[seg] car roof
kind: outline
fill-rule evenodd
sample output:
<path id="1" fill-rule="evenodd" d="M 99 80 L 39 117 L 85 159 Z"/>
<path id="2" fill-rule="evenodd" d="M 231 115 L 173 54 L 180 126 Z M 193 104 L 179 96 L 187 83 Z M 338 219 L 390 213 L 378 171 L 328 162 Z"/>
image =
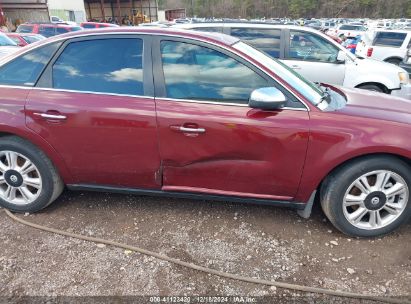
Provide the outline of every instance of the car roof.
<path id="1" fill-rule="evenodd" d="M 55 36 L 51 38 L 47 39 L 47 41 L 54 40 L 60 40 L 63 38 L 70 38 L 88 36 L 99 35 L 122 34 L 145 34 L 173 36 L 187 38 L 191 38 L 213 42 L 226 45 L 232 45 L 241 40 L 239 39 L 225 34 L 219 33 L 214 33 L 193 31 L 181 29 L 171 28 L 162 28 L 158 27 L 154 28 L 148 27 L 108 27 L 110 28 L 98 29 L 93 29 L 85 31 L 77 31 L 68 33 L 61 35 Z"/>
<path id="2" fill-rule="evenodd" d="M 248 28 L 258 28 L 265 29 L 263 28 L 272 29 L 284 29 L 299 30 L 303 29 L 312 32 L 318 32 L 318 30 L 313 29 L 313 28 L 295 25 L 276 24 L 264 23 L 238 22 L 240 23 L 232 22 L 218 22 L 214 23 L 212 22 L 208 23 L 195 23 L 179 24 L 171 26 L 173 28 L 189 29 L 193 28 L 212 27 L 225 27 Z"/>

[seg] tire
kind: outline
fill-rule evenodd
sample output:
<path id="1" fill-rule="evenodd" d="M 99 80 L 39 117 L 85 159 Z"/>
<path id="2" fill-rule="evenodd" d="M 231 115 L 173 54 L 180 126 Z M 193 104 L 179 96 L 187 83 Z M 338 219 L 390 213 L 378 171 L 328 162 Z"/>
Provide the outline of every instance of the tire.
<path id="1" fill-rule="evenodd" d="M 321 188 L 320 197 L 322 209 L 333 225 L 342 232 L 348 235 L 358 237 L 374 237 L 384 235 L 393 231 L 411 218 L 411 203 L 410 199 L 411 189 L 411 167 L 403 161 L 394 157 L 386 156 L 374 156 L 350 162 L 329 175 L 324 182 Z M 362 181 L 358 184 L 354 184 L 361 177 L 365 177 L 366 184 Z M 367 190 L 371 189 L 367 195 L 361 188 Z M 400 194 L 390 195 L 395 193 L 397 188 Z"/>
<path id="2" fill-rule="evenodd" d="M 15 212 L 36 212 L 46 207 L 54 201 L 63 191 L 64 185 L 56 169 L 46 155 L 34 145 L 24 139 L 14 136 L 8 136 L 4 137 L 0 137 L 0 206 Z"/>
<path id="3" fill-rule="evenodd" d="M 385 92 L 380 86 L 371 84 L 366 84 L 364 85 L 359 86 L 356 88 L 367 90 L 376 92 L 385 93 Z"/>
<path id="4" fill-rule="evenodd" d="M 393 64 L 399 66 L 402 61 L 401 59 L 395 58 L 390 58 L 392 59 L 387 59 L 385 62 Z"/>

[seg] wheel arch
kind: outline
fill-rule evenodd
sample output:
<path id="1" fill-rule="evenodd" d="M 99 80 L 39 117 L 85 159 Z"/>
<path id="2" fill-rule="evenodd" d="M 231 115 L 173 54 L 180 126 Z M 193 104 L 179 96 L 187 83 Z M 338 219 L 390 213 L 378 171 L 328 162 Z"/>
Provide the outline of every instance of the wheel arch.
<path id="1" fill-rule="evenodd" d="M 390 93 L 391 90 L 388 89 L 386 85 L 380 82 L 364 82 L 362 83 L 361 83 L 355 86 L 355 88 L 361 88 L 362 86 L 369 85 L 374 85 L 382 89 L 384 93 Z"/>
<path id="2" fill-rule="evenodd" d="M 325 176 L 322 179 L 317 186 L 316 189 L 320 191 L 324 184 L 324 183 L 331 174 L 350 164 L 351 163 L 364 159 L 381 156 L 390 157 L 396 158 L 405 162 L 411 167 L 411 158 L 401 155 L 392 153 L 378 152 L 376 153 L 369 153 L 356 156 L 345 160 L 341 162 L 329 170 Z"/>
<path id="3" fill-rule="evenodd" d="M 13 128 L 8 126 L 0 125 L 0 138 L 8 136 L 15 136 L 27 141 L 34 145 L 46 155 L 51 161 L 65 184 L 74 182 L 73 178 L 65 163 L 61 157 L 48 142 L 38 135 L 28 130 L 21 131 L 21 129 Z"/>
<path id="4" fill-rule="evenodd" d="M 387 58 L 386 59 L 385 57 L 384 62 L 388 62 L 390 60 L 397 60 L 401 62 L 401 61 L 404 59 L 398 56 L 392 56 Z"/>

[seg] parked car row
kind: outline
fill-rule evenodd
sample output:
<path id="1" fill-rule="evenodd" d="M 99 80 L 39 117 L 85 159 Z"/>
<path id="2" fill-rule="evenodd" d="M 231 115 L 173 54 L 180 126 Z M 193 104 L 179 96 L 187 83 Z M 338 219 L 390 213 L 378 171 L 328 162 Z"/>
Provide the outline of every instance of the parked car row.
<path id="1" fill-rule="evenodd" d="M 45 208 L 57 198 L 66 186 L 74 190 L 90 190 L 268 204 L 296 208 L 301 216 L 308 217 L 314 203 L 320 204 L 329 220 L 340 230 L 348 235 L 368 237 L 386 234 L 408 222 L 411 216 L 411 144 L 409 137 L 411 126 L 411 104 L 406 100 L 372 92 L 311 83 L 282 63 L 236 38 L 219 33 L 209 33 L 173 29 L 124 28 L 71 33 L 50 38 L 25 48 L 17 55 L 0 60 L 0 206 L 18 212 L 34 212 Z M 314 30 L 295 27 L 267 28 L 234 26 L 221 28 L 266 51 L 278 55 L 284 61 L 319 62 L 349 69 L 361 64 L 339 45 Z M 400 69 L 390 64 L 378 63 L 383 70 Z"/>
<path id="2" fill-rule="evenodd" d="M 400 96 L 411 100 L 411 88 L 408 73 L 399 67 L 388 63 L 358 57 L 323 33 L 310 28 L 297 26 L 242 23 L 198 23 L 177 25 L 173 27 L 199 31 L 220 32 L 236 37 L 279 60 L 312 82 L 333 84 L 351 88 L 360 88 Z"/>

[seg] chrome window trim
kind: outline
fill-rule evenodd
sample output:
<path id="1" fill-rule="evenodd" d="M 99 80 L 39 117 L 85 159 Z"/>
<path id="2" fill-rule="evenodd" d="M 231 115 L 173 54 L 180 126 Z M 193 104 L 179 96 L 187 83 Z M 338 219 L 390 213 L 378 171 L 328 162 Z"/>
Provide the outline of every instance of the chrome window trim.
<path id="1" fill-rule="evenodd" d="M 154 99 L 154 96 L 133 95 L 129 94 L 123 94 L 104 92 L 85 91 L 77 90 L 61 89 L 49 88 L 35 87 L 30 88 L 34 90 L 61 92 L 74 93 L 84 94 L 103 95 L 115 96 L 126 97 L 148 99 Z"/>
<path id="2" fill-rule="evenodd" d="M 9 58 L 8 56 L 4 59 L 0 61 L 0 67 L 16 58 L 21 56 L 40 47 L 43 47 L 53 43 L 55 43 L 81 37 L 98 36 L 123 35 L 142 35 L 161 36 L 182 38 L 190 40 L 203 42 L 215 46 L 220 47 L 230 52 L 235 54 L 245 60 L 250 61 L 246 58 L 235 49 L 227 49 L 227 47 L 222 44 L 218 44 L 216 43 L 200 37 L 195 38 L 191 37 L 184 37 L 174 34 L 169 33 L 141 32 L 102 32 L 100 33 L 83 33 L 80 35 L 75 35 L 67 37 L 61 37 L 57 39 L 44 43 L 43 41 L 34 47 L 33 47 L 18 54 L 12 54 Z M 120 96 L 141 97 L 135 95 L 127 95 L 111 93 L 82 91 L 60 90 L 47 88 L 47 90 L 55 91 L 76 92 L 80 92 L 92 94 L 104 94 L 109 95 Z M 302 103 L 309 113 L 310 109 L 308 105 L 299 97 L 291 91 L 285 88 L 288 92 L 294 96 L 298 101 Z M 266 75 L 271 79 L 277 82 L 277 80 L 275 79 L 265 71 L 258 67 L 255 67 L 259 70 Z M 46 89 L 44 88 L 38 88 L 34 87 L 27 87 L 25 88 L 38 89 Z M 149 96 L 142 96 L 142 97 L 153 98 Z M 178 102 L 182 100 L 177 99 Z M 206 102 L 201 101 L 202 104 Z M 219 104 L 225 104 L 223 103 L 216 103 Z M 175 100 L 174 98 L 169 100 Z M 237 104 L 235 105 L 242 106 Z"/>
<path id="3" fill-rule="evenodd" d="M 25 86 L 3 85 L 0 85 L 0 88 L 5 88 L 20 89 L 27 90 L 48 91 L 60 92 L 75 93 L 83 94 L 104 95 L 115 96 L 124 97 L 137 98 L 146 99 L 150 99 L 154 100 L 154 96 L 131 95 L 127 94 L 108 93 L 104 92 L 83 91 L 77 90 L 60 89 L 50 88 L 35 87 Z"/>
<path id="4" fill-rule="evenodd" d="M 226 106 L 249 107 L 248 104 L 229 103 L 217 102 L 206 101 L 196 100 L 180 99 L 166 98 L 156 98 L 153 96 L 129 95 L 125 94 L 108 93 L 100 92 L 84 91 L 72 90 L 60 89 L 48 88 L 34 87 L 20 86 L 4 85 L 0 85 L 0 88 L 8 88 L 28 90 L 35 90 L 60 92 L 75 93 L 83 94 L 104 95 L 124 97 L 137 98 L 156 100 L 155 99 L 167 101 L 192 103 L 203 104 L 219 105 Z M 309 111 L 307 109 L 303 108 L 282 107 L 281 110 Z"/>
<path id="5" fill-rule="evenodd" d="M 166 98 L 160 97 L 158 98 L 154 98 L 156 99 L 164 101 L 181 102 L 189 103 L 206 104 L 214 105 L 227 106 L 247 107 L 249 108 L 249 104 L 230 103 L 216 102 L 212 101 L 192 100 L 186 99 L 182 99 Z M 303 108 L 284 107 L 279 110 L 290 110 L 303 111 L 308 112 L 308 110 L 304 108 Z"/>

